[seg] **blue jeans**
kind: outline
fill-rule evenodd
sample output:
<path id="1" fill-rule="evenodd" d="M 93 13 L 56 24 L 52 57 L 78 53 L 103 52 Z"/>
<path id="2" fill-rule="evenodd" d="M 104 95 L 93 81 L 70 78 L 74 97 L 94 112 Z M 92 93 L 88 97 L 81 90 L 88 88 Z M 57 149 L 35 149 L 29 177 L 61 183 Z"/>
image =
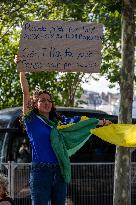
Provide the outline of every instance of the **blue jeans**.
<path id="1" fill-rule="evenodd" d="M 56 166 L 49 166 L 45 164 L 41 166 L 41 164 L 34 164 L 33 166 L 32 164 L 32 169 L 30 179 L 30 187 L 31 191 L 32 205 L 48 205 L 48 202 L 51 201 L 51 205 L 63 205 L 65 204 L 66 194 L 66 184 L 60 172 L 60 169 L 58 165 Z"/>

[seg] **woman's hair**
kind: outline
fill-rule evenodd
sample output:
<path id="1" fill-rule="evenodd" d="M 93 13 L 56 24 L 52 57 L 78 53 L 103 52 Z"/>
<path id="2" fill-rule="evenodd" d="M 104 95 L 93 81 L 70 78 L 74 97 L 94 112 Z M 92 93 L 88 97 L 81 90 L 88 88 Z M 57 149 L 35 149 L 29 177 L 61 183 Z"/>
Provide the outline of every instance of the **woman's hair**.
<path id="1" fill-rule="evenodd" d="M 54 104 L 52 96 L 48 91 L 44 90 L 40 90 L 36 89 L 38 90 L 33 91 L 32 102 L 32 107 L 35 113 L 38 114 L 38 110 L 39 109 L 35 108 L 34 104 L 38 101 L 38 99 L 41 94 L 45 94 L 49 95 L 52 103 L 52 107 L 50 113 L 49 114 L 49 118 L 50 120 L 59 119 L 60 118 L 58 114 L 56 113 L 56 109 Z"/>
<path id="2" fill-rule="evenodd" d="M 5 192 L 8 192 L 8 181 L 7 177 L 3 174 L 0 173 L 0 184 L 3 188 Z"/>

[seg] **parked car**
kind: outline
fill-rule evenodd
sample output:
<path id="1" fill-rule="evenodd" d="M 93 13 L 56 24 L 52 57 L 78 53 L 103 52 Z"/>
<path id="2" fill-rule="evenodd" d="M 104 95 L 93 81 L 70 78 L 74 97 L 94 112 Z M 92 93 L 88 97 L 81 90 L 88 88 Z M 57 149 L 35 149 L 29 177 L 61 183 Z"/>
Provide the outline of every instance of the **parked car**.
<path id="1" fill-rule="evenodd" d="M 28 141 L 27 135 L 25 131 L 21 122 L 21 118 L 22 112 L 20 107 L 16 107 L 14 108 L 10 108 L 1 110 L 0 113 L 0 162 L 14 161 L 17 162 L 31 162 L 31 149 L 30 145 Z M 71 157 L 71 162 L 101 162 L 108 161 L 106 162 L 114 161 L 114 157 L 115 147 L 112 145 L 103 141 L 97 137 L 92 137 L 75 155 Z M 90 117 L 94 117 L 100 119 L 101 119 L 105 118 L 110 120 L 115 123 L 117 123 L 117 116 L 108 115 L 108 114 L 102 111 L 93 110 L 81 108 L 57 107 L 57 112 L 58 112 L 63 115 L 70 117 L 77 115 Z"/>
<path id="2" fill-rule="evenodd" d="M 20 167 L 27 163 L 31 163 L 31 147 L 28 140 L 27 135 L 22 124 L 22 114 L 21 107 L 16 107 L 12 108 L 4 109 L 0 111 L 0 164 L 6 163 L 10 161 L 20 164 Z M 101 139 L 93 135 L 78 152 L 70 158 L 71 163 L 96 163 L 100 162 L 105 163 L 110 162 L 114 162 L 115 156 L 115 145 L 102 141 Z M 30 169 L 30 164 L 23 169 L 16 167 L 14 174 L 15 179 L 14 190 L 15 202 L 20 205 L 23 204 L 25 199 L 25 204 L 31 204 L 30 197 L 30 193 L 28 187 L 28 177 Z M 104 118 L 110 120 L 114 123 L 117 123 L 118 117 L 114 115 L 110 115 L 103 111 L 93 110 L 81 108 L 57 107 L 57 112 L 63 115 L 70 117 L 77 115 L 90 117 L 94 117 L 100 119 Z M 73 172 L 73 178 L 74 184 L 70 185 L 70 189 L 74 189 L 77 195 L 81 196 L 86 193 L 89 198 L 89 192 L 95 190 L 95 182 L 92 190 L 86 186 L 87 185 L 82 186 L 83 190 L 81 189 L 79 181 L 77 176 Z M 85 170 L 86 168 L 81 166 L 79 170 L 80 174 L 80 177 L 85 177 L 81 175 L 84 172 L 86 176 L 86 179 L 92 179 L 93 176 L 90 170 Z M 79 203 L 78 198 L 74 195 L 69 193 L 69 197 L 73 202 L 75 204 L 82 204 L 84 203 Z M 96 176 L 97 180 L 98 180 L 99 184 L 103 183 L 99 176 Z M 7 173 L 6 167 L 1 166 L 1 170 Z M 111 180 L 111 175 L 106 175 L 107 179 Z M 91 199 L 88 199 L 87 205 L 89 205 Z M 136 119 L 133 119 L 133 123 L 136 123 Z M 132 158 L 135 160 L 135 153 Z M 82 180 L 83 185 L 86 180 Z M 101 203 L 96 205 L 102 205 L 101 201 Z M 100 169 L 103 168 L 99 165 Z M 113 186 L 110 188 L 113 189 Z"/>

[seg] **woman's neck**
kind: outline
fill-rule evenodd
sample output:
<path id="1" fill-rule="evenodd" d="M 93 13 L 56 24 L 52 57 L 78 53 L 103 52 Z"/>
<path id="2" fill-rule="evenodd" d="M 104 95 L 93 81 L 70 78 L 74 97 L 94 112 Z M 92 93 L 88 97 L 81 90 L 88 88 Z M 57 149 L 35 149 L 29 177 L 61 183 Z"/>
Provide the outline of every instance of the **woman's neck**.
<path id="1" fill-rule="evenodd" d="M 42 115 L 48 119 L 49 119 L 49 113 L 43 113 L 39 112 L 40 115 Z"/>

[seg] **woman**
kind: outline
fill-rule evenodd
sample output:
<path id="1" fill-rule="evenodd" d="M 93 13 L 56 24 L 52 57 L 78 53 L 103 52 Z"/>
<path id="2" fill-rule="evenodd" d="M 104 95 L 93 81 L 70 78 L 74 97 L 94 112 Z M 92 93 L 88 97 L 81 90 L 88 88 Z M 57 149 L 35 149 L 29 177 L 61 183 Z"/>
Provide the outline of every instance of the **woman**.
<path id="1" fill-rule="evenodd" d="M 8 181 L 6 177 L 2 174 L 0 174 L 0 205 L 14 205 L 13 201 L 8 195 Z"/>
<path id="2" fill-rule="evenodd" d="M 20 72 L 20 82 L 23 94 L 23 106 L 24 122 L 25 126 L 32 148 L 32 170 L 30 179 L 30 183 L 31 193 L 33 205 L 47 205 L 50 200 L 52 205 L 64 205 L 66 196 L 66 185 L 70 180 L 71 176 L 69 156 L 76 152 L 85 142 L 90 136 L 90 129 L 94 128 L 98 125 L 107 125 L 111 122 L 107 120 L 89 119 L 82 121 L 82 117 L 76 116 L 72 118 L 67 118 L 64 116 L 58 116 L 56 112 L 52 97 L 49 92 L 40 90 L 35 91 L 31 99 L 30 95 L 28 83 L 24 72 Z M 15 63 L 19 63 L 21 59 L 18 55 L 15 58 Z M 70 123 L 70 125 L 66 125 Z"/>

